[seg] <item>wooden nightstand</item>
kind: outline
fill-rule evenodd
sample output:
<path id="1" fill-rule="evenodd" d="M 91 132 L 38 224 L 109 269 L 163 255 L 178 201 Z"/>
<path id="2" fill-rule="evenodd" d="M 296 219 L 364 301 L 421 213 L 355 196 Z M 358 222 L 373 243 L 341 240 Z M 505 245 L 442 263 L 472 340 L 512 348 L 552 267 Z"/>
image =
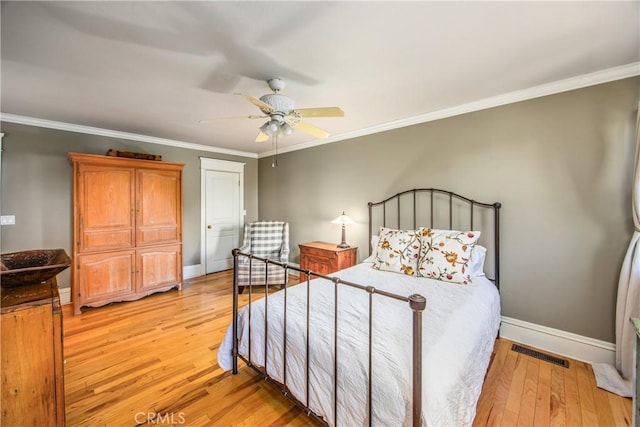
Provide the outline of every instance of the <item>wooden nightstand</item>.
<path id="1" fill-rule="evenodd" d="M 350 267 L 356 264 L 357 254 L 357 247 L 343 248 L 338 248 L 336 243 L 316 242 L 299 244 L 300 254 L 300 268 L 313 271 L 320 274 L 327 275 L 342 269 Z M 300 282 L 306 281 L 306 274 L 300 272 Z"/>

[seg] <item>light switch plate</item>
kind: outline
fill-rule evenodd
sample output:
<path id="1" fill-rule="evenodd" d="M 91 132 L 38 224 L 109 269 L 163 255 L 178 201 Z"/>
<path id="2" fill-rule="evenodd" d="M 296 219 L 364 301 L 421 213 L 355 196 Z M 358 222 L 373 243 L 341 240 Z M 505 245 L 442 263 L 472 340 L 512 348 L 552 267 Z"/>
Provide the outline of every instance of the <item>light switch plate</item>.
<path id="1" fill-rule="evenodd" d="M 0 225 L 15 225 L 15 215 L 3 215 L 1 216 L 0 217 Z"/>

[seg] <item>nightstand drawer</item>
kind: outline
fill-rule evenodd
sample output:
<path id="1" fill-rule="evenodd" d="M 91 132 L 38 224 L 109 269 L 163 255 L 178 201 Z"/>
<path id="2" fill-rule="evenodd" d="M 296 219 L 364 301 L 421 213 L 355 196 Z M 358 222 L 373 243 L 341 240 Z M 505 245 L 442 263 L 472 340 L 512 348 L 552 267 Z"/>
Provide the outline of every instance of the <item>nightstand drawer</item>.
<path id="1" fill-rule="evenodd" d="M 306 256 L 310 257 L 314 257 L 318 258 L 327 259 L 337 258 L 338 254 L 336 251 L 327 249 L 311 247 L 305 247 L 304 251 Z M 302 253 L 302 248 L 301 251 Z"/>
<path id="2" fill-rule="evenodd" d="M 323 274 L 326 274 L 333 271 L 335 263 L 334 257 L 330 258 L 306 254 L 304 258 L 304 262 L 301 262 L 301 268 Z"/>
<path id="3" fill-rule="evenodd" d="M 300 268 L 324 275 L 328 275 L 339 270 L 350 267 L 356 264 L 357 252 L 357 247 L 342 248 L 338 248 L 336 244 L 321 242 L 312 242 L 299 245 L 300 251 Z M 300 281 L 306 280 L 306 275 L 301 272 Z"/>

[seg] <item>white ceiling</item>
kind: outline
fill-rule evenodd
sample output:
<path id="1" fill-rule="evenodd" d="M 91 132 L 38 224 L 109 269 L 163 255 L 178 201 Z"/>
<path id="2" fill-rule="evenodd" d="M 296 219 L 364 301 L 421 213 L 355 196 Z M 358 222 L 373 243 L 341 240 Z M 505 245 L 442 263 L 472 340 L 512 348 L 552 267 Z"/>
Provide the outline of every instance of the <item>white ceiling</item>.
<path id="1" fill-rule="evenodd" d="M 1 110 L 4 118 L 36 118 L 251 153 L 268 153 L 270 144 L 253 142 L 263 120 L 223 119 L 204 125 L 198 120 L 260 114 L 259 109 L 232 93 L 237 92 L 258 97 L 269 92 L 265 79 L 281 76 L 288 83 L 283 93 L 294 99 L 298 108 L 340 106 L 345 112 L 345 118 L 314 118 L 307 121 L 330 132 L 333 141 L 383 128 L 391 122 L 408 123 L 417 118 L 492 98 L 617 67 L 627 74 L 640 74 L 640 2 L 251 2 L 1 2 Z M 316 143 L 313 138 L 299 131 L 279 142 L 285 150 Z"/>

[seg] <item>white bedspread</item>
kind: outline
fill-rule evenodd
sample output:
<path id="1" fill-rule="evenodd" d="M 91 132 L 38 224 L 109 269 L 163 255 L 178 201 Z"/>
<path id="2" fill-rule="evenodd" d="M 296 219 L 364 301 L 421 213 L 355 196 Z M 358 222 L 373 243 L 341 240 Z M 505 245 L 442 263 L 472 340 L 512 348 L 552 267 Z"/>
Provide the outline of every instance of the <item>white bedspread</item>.
<path id="1" fill-rule="evenodd" d="M 423 315 L 423 402 L 422 423 L 431 426 L 471 426 L 500 321 L 499 295 L 494 285 L 484 277 L 474 278 L 473 284 L 466 286 L 375 270 L 367 262 L 334 274 L 345 280 L 406 296 L 417 293 L 426 297 L 427 305 Z M 408 303 L 374 295 L 373 349 L 373 424 L 380 426 L 411 425 L 411 343 L 412 317 Z M 338 425 L 353 426 L 368 424 L 367 396 L 368 356 L 368 293 L 340 285 L 338 289 Z M 333 415 L 334 283 L 315 278 L 310 285 L 311 313 L 310 317 L 309 386 L 308 406 L 333 426 Z M 305 358 L 306 352 L 306 283 L 287 288 L 287 332 L 286 384 L 299 401 L 307 403 Z M 283 306 L 284 291 L 268 295 L 267 372 L 275 379 L 283 383 Z M 264 366 L 264 299 L 253 302 L 251 313 L 251 360 L 255 365 Z M 218 352 L 218 363 L 225 371 L 232 368 L 232 330 L 230 326 Z M 239 311 L 240 354 L 248 356 L 249 311 L 245 307 Z"/>

